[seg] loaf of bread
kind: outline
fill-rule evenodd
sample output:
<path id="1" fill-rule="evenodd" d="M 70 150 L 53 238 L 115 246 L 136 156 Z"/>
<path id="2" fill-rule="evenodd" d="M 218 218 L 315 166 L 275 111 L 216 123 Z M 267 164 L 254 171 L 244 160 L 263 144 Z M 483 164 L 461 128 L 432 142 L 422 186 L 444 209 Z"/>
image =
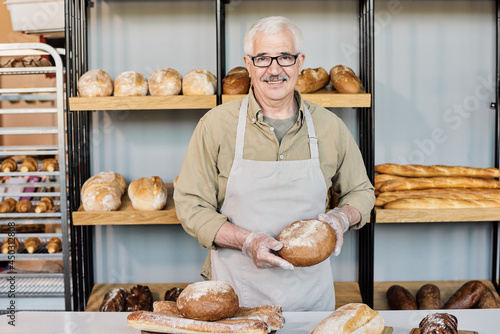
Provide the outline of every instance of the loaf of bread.
<path id="1" fill-rule="evenodd" d="M 126 298 L 126 310 L 130 312 L 137 311 L 153 311 L 153 296 L 148 286 L 138 284 L 131 288 Z"/>
<path id="2" fill-rule="evenodd" d="M 50 197 L 43 197 L 40 201 L 35 208 L 35 213 L 42 213 L 47 212 L 53 209 L 54 207 L 54 203 L 52 198 Z"/>
<path id="3" fill-rule="evenodd" d="M 461 177 L 459 176 L 455 177 L 449 176 L 451 177 L 432 177 L 426 178 L 422 177 L 412 178 L 405 178 L 389 180 L 382 183 L 379 189 L 380 192 L 384 192 L 400 190 L 425 189 L 436 188 L 481 188 L 500 189 L 500 181 L 493 179 L 489 179 L 470 177 Z"/>
<path id="4" fill-rule="evenodd" d="M 355 73 L 352 69 L 344 65 L 337 65 L 330 70 L 330 79 L 333 86 L 339 93 L 349 93 L 353 94 L 355 93 L 359 93 L 362 88 L 362 85 L 359 79 Z"/>
<path id="5" fill-rule="evenodd" d="M 186 317 L 191 319 L 207 321 L 213 321 L 234 316 L 239 308 L 239 300 L 238 296 L 230 284 L 224 281 L 202 281 L 190 284 L 182 291 L 177 300 L 177 306 L 179 311 Z"/>
<path id="6" fill-rule="evenodd" d="M 316 68 L 311 68 L 303 69 L 299 75 L 295 88 L 302 94 L 312 93 L 318 90 L 327 86 L 330 81 L 330 77 L 327 71 L 321 67 Z"/>
<path id="7" fill-rule="evenodd" d="M 20 167 L 20 171 L 23 172 L 33 172 L 38 171 L 38 164 L 37 159 L 31 156 L 26 156 L 25 160 L 23 162 Z"/>
<path id="8" fill-rule="evenodd" d="M 223 94 L 229 94 L 233 95 L 240 94 L 247 94 L 249 90 L 251 81 L 248 70 L 244 67 L 240 66 L 231 69 L 223 79 L 222 85 L 223 87 Z"/>
<path id="9" fill-rule="evenodd" d="M 30 200 L 21 200 L 16 203 L 16 212 L 21 213 L 25 213 L 32 212 L 33 210 L 33 206 Z"/>
<path id="10" fill-rule="evenodd" d="M 37 237 L 28 237 L 24 242 L 24 247 L 25 247 L 27 252 L 31 254 L 33 253 L 40 248 L 41 244 L 41 242 L 39 238 Z"/>
<path id="11" fill-rule="evenodd" d="M 216 78 L 212 73 L 207 70 L 203 69 L 194 69 L 187 73 L 184 78 L 182 84 L 182 90 L 184 95 L 211 95 L 215 94 L 217 89 Z"/>
<path id="12" fill-rule="evenodd" d="M 383 317 L 376 311 L 371 309 L 368 305 L 360 303 L 351 303 L 340 307 L 319 323 L 312 332 L 312 334 L 343 334 L 360 333 L 381 334 L 384 330 L 385 323 Z"/>
<path id="13" fill-rule="evenodd" d="M 56 253 L 60 251 L 62 247 L 62 242 L 60 238 L 56 237 L 52 237 L 47 243 L 46 247 L 48 252 L 49 253 L 51 254 Z"/>
<path id="14" fill-rule="evenodd" d="M 277 254 L 295 266 L 302 267 L 315 265 L 327 259 L 332 253 L 334 249 L 336 241 L 335 233 L 332 228 L 328 224 L 315 219 L 304 219 L 292 223 L 285 227 L 278 235 L 276 239 L 284 245 Z"/>
<path id="15" fill-rule="evenodd" d="M 405 198 L 394 200 L 385 204 L 383 209 L 396 209 L 400 210 L 411 209 L 444 209 L 467 208 L 496 208 L 500 207 L 500 199 L 488 198 L 475 200 L 471 199 L 450 198 L 435 196 L 431 196 L 423 198 Z"/>
<path id="16" fill-rule="evenodd" d="M 9 237 L 5 239 L 2 245 L 2 253 L 5 254 L 12 253 L 16 251 L 20 248 L 20 244 L 19 240 L 15 237 Z"/>
<path id="17" fill-rule="evenodd" d="M 16 208 L 17 201 L 15 199 L 11 198 L 6 198 L 0 205 L 0 213 L 8 213 L 15 212 Z"/>
<path id="18" fill-rule="evenodd" d="M 469 281 L 462 285 L 447 301 L 443 307 L 445 309 L 460 309 L 483 308 L 498 308 L 498 304 L 494 296 L 489 288 L 485 284 L 480 281 L 475 280 L 473 281 Z"/>
<path id="19" fill-rule="evenodd" d="M 423 318 L 419 324 L 420 334 L 458 334 L 458 320 L 454 315 L 446 313 L 433 313 L 435 314 L 430 314 Z"/>
<path id="20" fill-rule="evenodd" d="M 121 174 L 110 171 L 104 171 L 106 172 L 101 172 L 90 178 L 82 185 L 81 192 L 81 199 L 83 207 L 85 211 L 96 211 L 100 212 L 105 211 L 111 211 L 118 210 L 121 205 L 121 196 L 125 193 L 127 185 L 125 180 Z"/>
<path id="21" fill-rule="evenodd" d="M 156 70 L 150 75 L 148 79 L 148 83 L 150 95 L 155 96 L 163 96 L 176 95 L 180 94 L 182 87 L 182 77 L 180 73 L 174 69 L 170 68 L 161 68 Z"/>
<path id="22" fill-rule="evenodd" d="M 156 176 L 149 178 L 145 178 L 145 177 L 137 179 L 131 182 L 128 188 L 128 194 L 134 209 L 141 211 L 151 211 L 160 210 L 164 208 L 167 202 L 167 189 L 160 177 Z"/>
<path id="23" fill-rule="evenodd" d="M 424 310 L 439 309 L 441 308 L 440 303 L 440 289 L 436 285 L 432 284 L 425 284 L 417 291 L 416 295 L 416 299 L 417 305 L 419 310 Z"/>
<path id="24" fill-rule="evenodd" d="M 103 300 L 99 308 L 99 312 L 119 312 L 126 311 L 126 299 L 128 295 L 128 291 L 123 288 L 116 288 L 107 292 L 103 298 Z"/>
<path id="25" fill-rule="evenodd" d="M 375 173 L 389 174 L 407 177 L 430 177 L 453 176 L 460 176 L 484 178 L 500 178 L 500 169 L 494 168 L 479 168 L 459 166 L 435 165 L 403 165 L 391 163 L 387 163 L 383 164 L 375 165 Z"/>
<path id="26" fill-rule="evenodd" d="M 46 171 L 51 172 L 58 171 L 59 169 L 59 164 L 57 160 L 53 158 L 47 158 L 42 161 L 42 168 Z"/>
<path id="27" fill-rule="evenodd" d="M 133 71 L 126 71 L 121 73 L 115 78 L 114 83 L 114 96 L 146 96 L 149 90 L 148 83 L 143 74 Z"/>
<path id="28" fill-rule="evenodd" d="M 396 284 L 391 286 L 386 292 L 386 297 L 389 305 L 392 310 L 418 310 L 416 299 L 411 292 L 404 287 Z"/>
<path id="29" fill-rule="evenodd" d="M 1 167 L 1 172 L 5 172 L 6 173 L 11 172 L 15 172 L 17 169 L 17 162 L 12 158 L 9 157 L 3 160 L 0 169 Z"/>
<path id="30" fill-rule="evenodd" d="M 78 83 L 78 89 L 80 97 L 94 97 L 111 96 L 113 92 L 113 82 L 109 74 L 102 70 L 98 69 L 94 69 L 89 71 L 85 73 L 79 78 Z"/>

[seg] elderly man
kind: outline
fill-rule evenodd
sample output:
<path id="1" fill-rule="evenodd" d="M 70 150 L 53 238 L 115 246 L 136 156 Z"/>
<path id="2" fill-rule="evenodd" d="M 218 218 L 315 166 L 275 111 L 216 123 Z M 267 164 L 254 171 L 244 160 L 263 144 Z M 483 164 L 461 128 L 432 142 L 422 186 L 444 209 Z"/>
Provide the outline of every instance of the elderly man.
<path id="1" fill-rule="evenodd" d="M 252 86 L 247 96 L 216 107 L 202 117 L 192 137 L 178 180 L 174 196 L 177 214 L 185 230 L 199 241 L 202 246 L 211 250 L 202 274 L 206 279 L 228 281 L 237 292 L 242 306 L 256 306 L 266 304 L 282 304 L 284 311 L 333 310 L 335 306 L 332 271 L 329 259 L 311 267 L 295 267 L 275 254 L 283 245 L 274 238 L 284 227 L 296 220 L 314 218 L 326 222 L 334 229 L 337 239 L 334 256 L 340 253 L 344 233 L 350 228 L 360 228 L 366 221 L 374 203 L 373 187 L 368 178 L 360 152 L 352 136 L 342 121 L 329 110 L 303 100 L 300 94 L 294 89 L 305 59 L 302 49 L 302 35 L 299 29 L 285 17 L 268 17 L 258 21 L 247 31 L 244 41 L 244 61 L 252 79 Z M 339 195 L 339 207 L 326 213 L 327 190 L 331 185 Z"/>

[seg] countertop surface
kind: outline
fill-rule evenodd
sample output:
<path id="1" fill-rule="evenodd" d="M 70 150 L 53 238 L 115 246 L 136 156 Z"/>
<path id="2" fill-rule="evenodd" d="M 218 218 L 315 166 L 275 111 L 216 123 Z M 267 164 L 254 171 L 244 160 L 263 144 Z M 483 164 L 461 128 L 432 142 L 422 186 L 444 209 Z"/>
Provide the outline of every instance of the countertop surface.
<path id="1" fill-rule="evenodd" d="M 0 315 L 0 333 L 5 334 L 15 333 L 20 334 L 35 334 L 48 333 L 61 334 L 66 333 L 77 334 L 81 333 L 90 334 L 96 333 L 117 334 L 140 334 L 139 330 L 129 327 L 126 320 L 128 312 L 117 313 L 107 312 L 18 312 L 13 315 Z M 409 334 L 412 329 L 416 327 L 422 318 L 429 313 L 448 312 L 457 316 L 460 330 L 468 330 L 475 331 L 481 334 L 500 334 L 500 309 L 484 309 L 482 310 L 458 310 L 394 311 L 380 311 L 387 326 L 393 328 L 393 334 Z M 283 329 L 276 332 L 286 334 L 310 334 L 319 322 L 332 312 L 284 312 L 286 323 Z"/>

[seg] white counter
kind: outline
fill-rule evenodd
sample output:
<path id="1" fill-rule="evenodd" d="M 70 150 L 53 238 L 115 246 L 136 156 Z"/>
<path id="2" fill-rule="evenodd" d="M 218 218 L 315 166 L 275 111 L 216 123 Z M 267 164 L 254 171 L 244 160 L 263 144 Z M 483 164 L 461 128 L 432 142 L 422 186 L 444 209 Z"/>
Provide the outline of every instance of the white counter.
<path id="1" fill-rule="evenodd" d="M 0 315 L 0 333 L 5 334 L 67 334 L 140 334 L 139 330 L 129 327 L 126 320 L 127 312 L 120 313 L 78 312 L 17 312 L 15 316 L 15 327 L 9 324 L 10 319 L 8 315 Z M 487 310 L 447 310 L 446 312 L 456 315 L 459 321 L 459 330 L 475 330 L 480 334 L 500 334 L 500 309 L 489 309 Z M 321 320 L 330 314 L 329 312 L 284 312 L 286 323 L 283 329 L 277 332 L 281 334 L 309 334 Z M 393 334 L 408 334 L 412 328 L 417 327 L 421 319 L 428 313 L 433 313 L 437 311 L 381 311 L 387 326 L 394 328 Z"/>

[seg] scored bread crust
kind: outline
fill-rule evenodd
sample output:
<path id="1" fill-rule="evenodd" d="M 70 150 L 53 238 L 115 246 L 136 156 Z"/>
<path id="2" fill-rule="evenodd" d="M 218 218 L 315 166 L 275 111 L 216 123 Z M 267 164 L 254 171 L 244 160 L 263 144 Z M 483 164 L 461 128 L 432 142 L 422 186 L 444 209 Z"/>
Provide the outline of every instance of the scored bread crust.
<path id="1" fill-rule="evenodd" d="M 157 176 L 154 176 L 150 178 L 145 178 L 145 177 L 137 179 L 131 182 L 128 188 L 128 194 L 134 209 L 141 211 L 151 211 L 160 210 L 164 208 L 167 202 L 167 190 L 161 178 Z"/>
<path id="2" fill-rule="evenodd" d="M 295 88 L 302 94 L 312 93 L 328 85 L 330 77 L 327 71 L 321 67 L 316 68 L 311 68 L 303 69 L 299 75 Z"/>

